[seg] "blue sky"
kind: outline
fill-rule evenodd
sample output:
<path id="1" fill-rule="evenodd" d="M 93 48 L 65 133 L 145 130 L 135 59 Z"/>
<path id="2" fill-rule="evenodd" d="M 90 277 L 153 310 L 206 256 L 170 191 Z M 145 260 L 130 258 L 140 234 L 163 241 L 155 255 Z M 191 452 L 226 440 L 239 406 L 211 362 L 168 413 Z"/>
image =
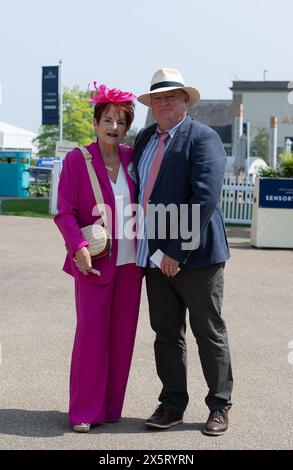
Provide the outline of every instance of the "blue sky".
<path id="1" fill-rule="evenodd" d="M 203 99 L 231 98 L 229 87 L 234 79 L 251 80 L 262 80 L 263 70 L 267 69 L 267 80 L 293 80 L 292 35 L 293 0 L 212 0 L 122 0 L 82 0 L 16 0 L 12 1 L 0 0 L 0 80 L 2 91 L 2 98 L 0 106 L 0 121 L 37 131 L 41 123 L 41 66 L 46 65 L 57 65 L 60 58 L 63 62 L 63 84 L 70 87 L 77 84 L 86 90 L 88 82 L 96 80 L 109 86 L 132 91 L 137 94 L 145 93 L 149 88 L 151 76 L 160 67 L 178 68 L 184 76 L 186 84 L 199 88 Z M 137 103 L 135 126 L 141 128 L 144 123 L 147 108 Z"/>

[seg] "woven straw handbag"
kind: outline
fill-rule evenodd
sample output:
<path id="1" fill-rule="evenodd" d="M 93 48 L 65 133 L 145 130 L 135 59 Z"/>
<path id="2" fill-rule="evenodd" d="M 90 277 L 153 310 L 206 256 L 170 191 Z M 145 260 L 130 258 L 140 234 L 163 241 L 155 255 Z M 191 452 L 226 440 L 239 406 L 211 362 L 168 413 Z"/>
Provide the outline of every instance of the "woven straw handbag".
<path id="1" fill-rule="evenodd" d="M 94 224 L 84 227 L 81 229 L 84 239 L 90 243 L 87 248 L 92 258 L 99 258 L 105 255 L 109 252 L 110 246 L 110 240 L 108 237 L 108 231 L 102 225 Z"/>
<path id="2" fill-rule="evenodd" d="M 89 242 L 87 248 L 92 258 L 95 259 L 102 257 L 109 253 L 111 244 L 111 236 L 107 227 L 107 217 L 103 197 L 98 179 L 92 164 L 92 156 L 85 147 L 80 146 L 79 148 L 83 155 L 84 156 L 93 190 L 98 208 L 103 215 L 102 219 L 105 225 L 100 225 L 98 223 L 81 228 L 81 231 L 85 240 Z"/>

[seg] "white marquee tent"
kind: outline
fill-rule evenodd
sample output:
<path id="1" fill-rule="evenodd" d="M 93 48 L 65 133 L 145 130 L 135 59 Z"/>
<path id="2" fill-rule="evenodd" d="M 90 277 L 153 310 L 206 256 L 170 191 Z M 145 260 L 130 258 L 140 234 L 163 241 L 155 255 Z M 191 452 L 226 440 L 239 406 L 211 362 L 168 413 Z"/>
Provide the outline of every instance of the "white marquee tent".
<path id="1" fill-rule="evenodd" d="M 13 150 L 20 149 L 31 149 L 33 154 L 37 153 L 36 152 L 36 148 L 32 141 L 37 135 L 37 134 L 31 131 L 24 129 L 2 122 L 0 122 L 0 150 L 9 149 Z"/>

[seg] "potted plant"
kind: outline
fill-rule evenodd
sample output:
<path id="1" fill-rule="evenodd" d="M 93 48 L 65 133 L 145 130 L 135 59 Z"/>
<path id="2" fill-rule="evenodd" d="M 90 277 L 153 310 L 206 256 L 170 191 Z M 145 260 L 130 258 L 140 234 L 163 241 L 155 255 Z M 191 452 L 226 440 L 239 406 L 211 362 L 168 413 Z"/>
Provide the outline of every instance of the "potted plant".
<path id="1" fill-rule="evenodd" d="M 258 173 L 259 178 L 260 177 L 283 178 L 293 178 L 293 152 L 286 152 L 279 155 L 279 164 L 276 169 L 275 169 L 271 167 L 261 168 Z"/>

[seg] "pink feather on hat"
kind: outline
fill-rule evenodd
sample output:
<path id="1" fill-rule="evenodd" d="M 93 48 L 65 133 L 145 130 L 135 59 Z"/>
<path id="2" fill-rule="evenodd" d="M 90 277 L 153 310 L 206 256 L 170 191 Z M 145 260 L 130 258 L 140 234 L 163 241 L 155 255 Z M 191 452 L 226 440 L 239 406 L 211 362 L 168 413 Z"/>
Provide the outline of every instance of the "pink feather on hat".
<path id="1" fill-rule="evenodd" d="M 102 84 L 98 86 L 96 80 L 93 83 L 95 90 L 91 91 L 91 99 L 89 99 L 89 102 L 94 103 L 107 103 L 105 102 L 120 103 L 131 102 L 137 98 L 133 93 L 129 92 L 124 92 L 120 90 L 115 88 L 111 89 L 107 88 L 106 85 Z"/>

